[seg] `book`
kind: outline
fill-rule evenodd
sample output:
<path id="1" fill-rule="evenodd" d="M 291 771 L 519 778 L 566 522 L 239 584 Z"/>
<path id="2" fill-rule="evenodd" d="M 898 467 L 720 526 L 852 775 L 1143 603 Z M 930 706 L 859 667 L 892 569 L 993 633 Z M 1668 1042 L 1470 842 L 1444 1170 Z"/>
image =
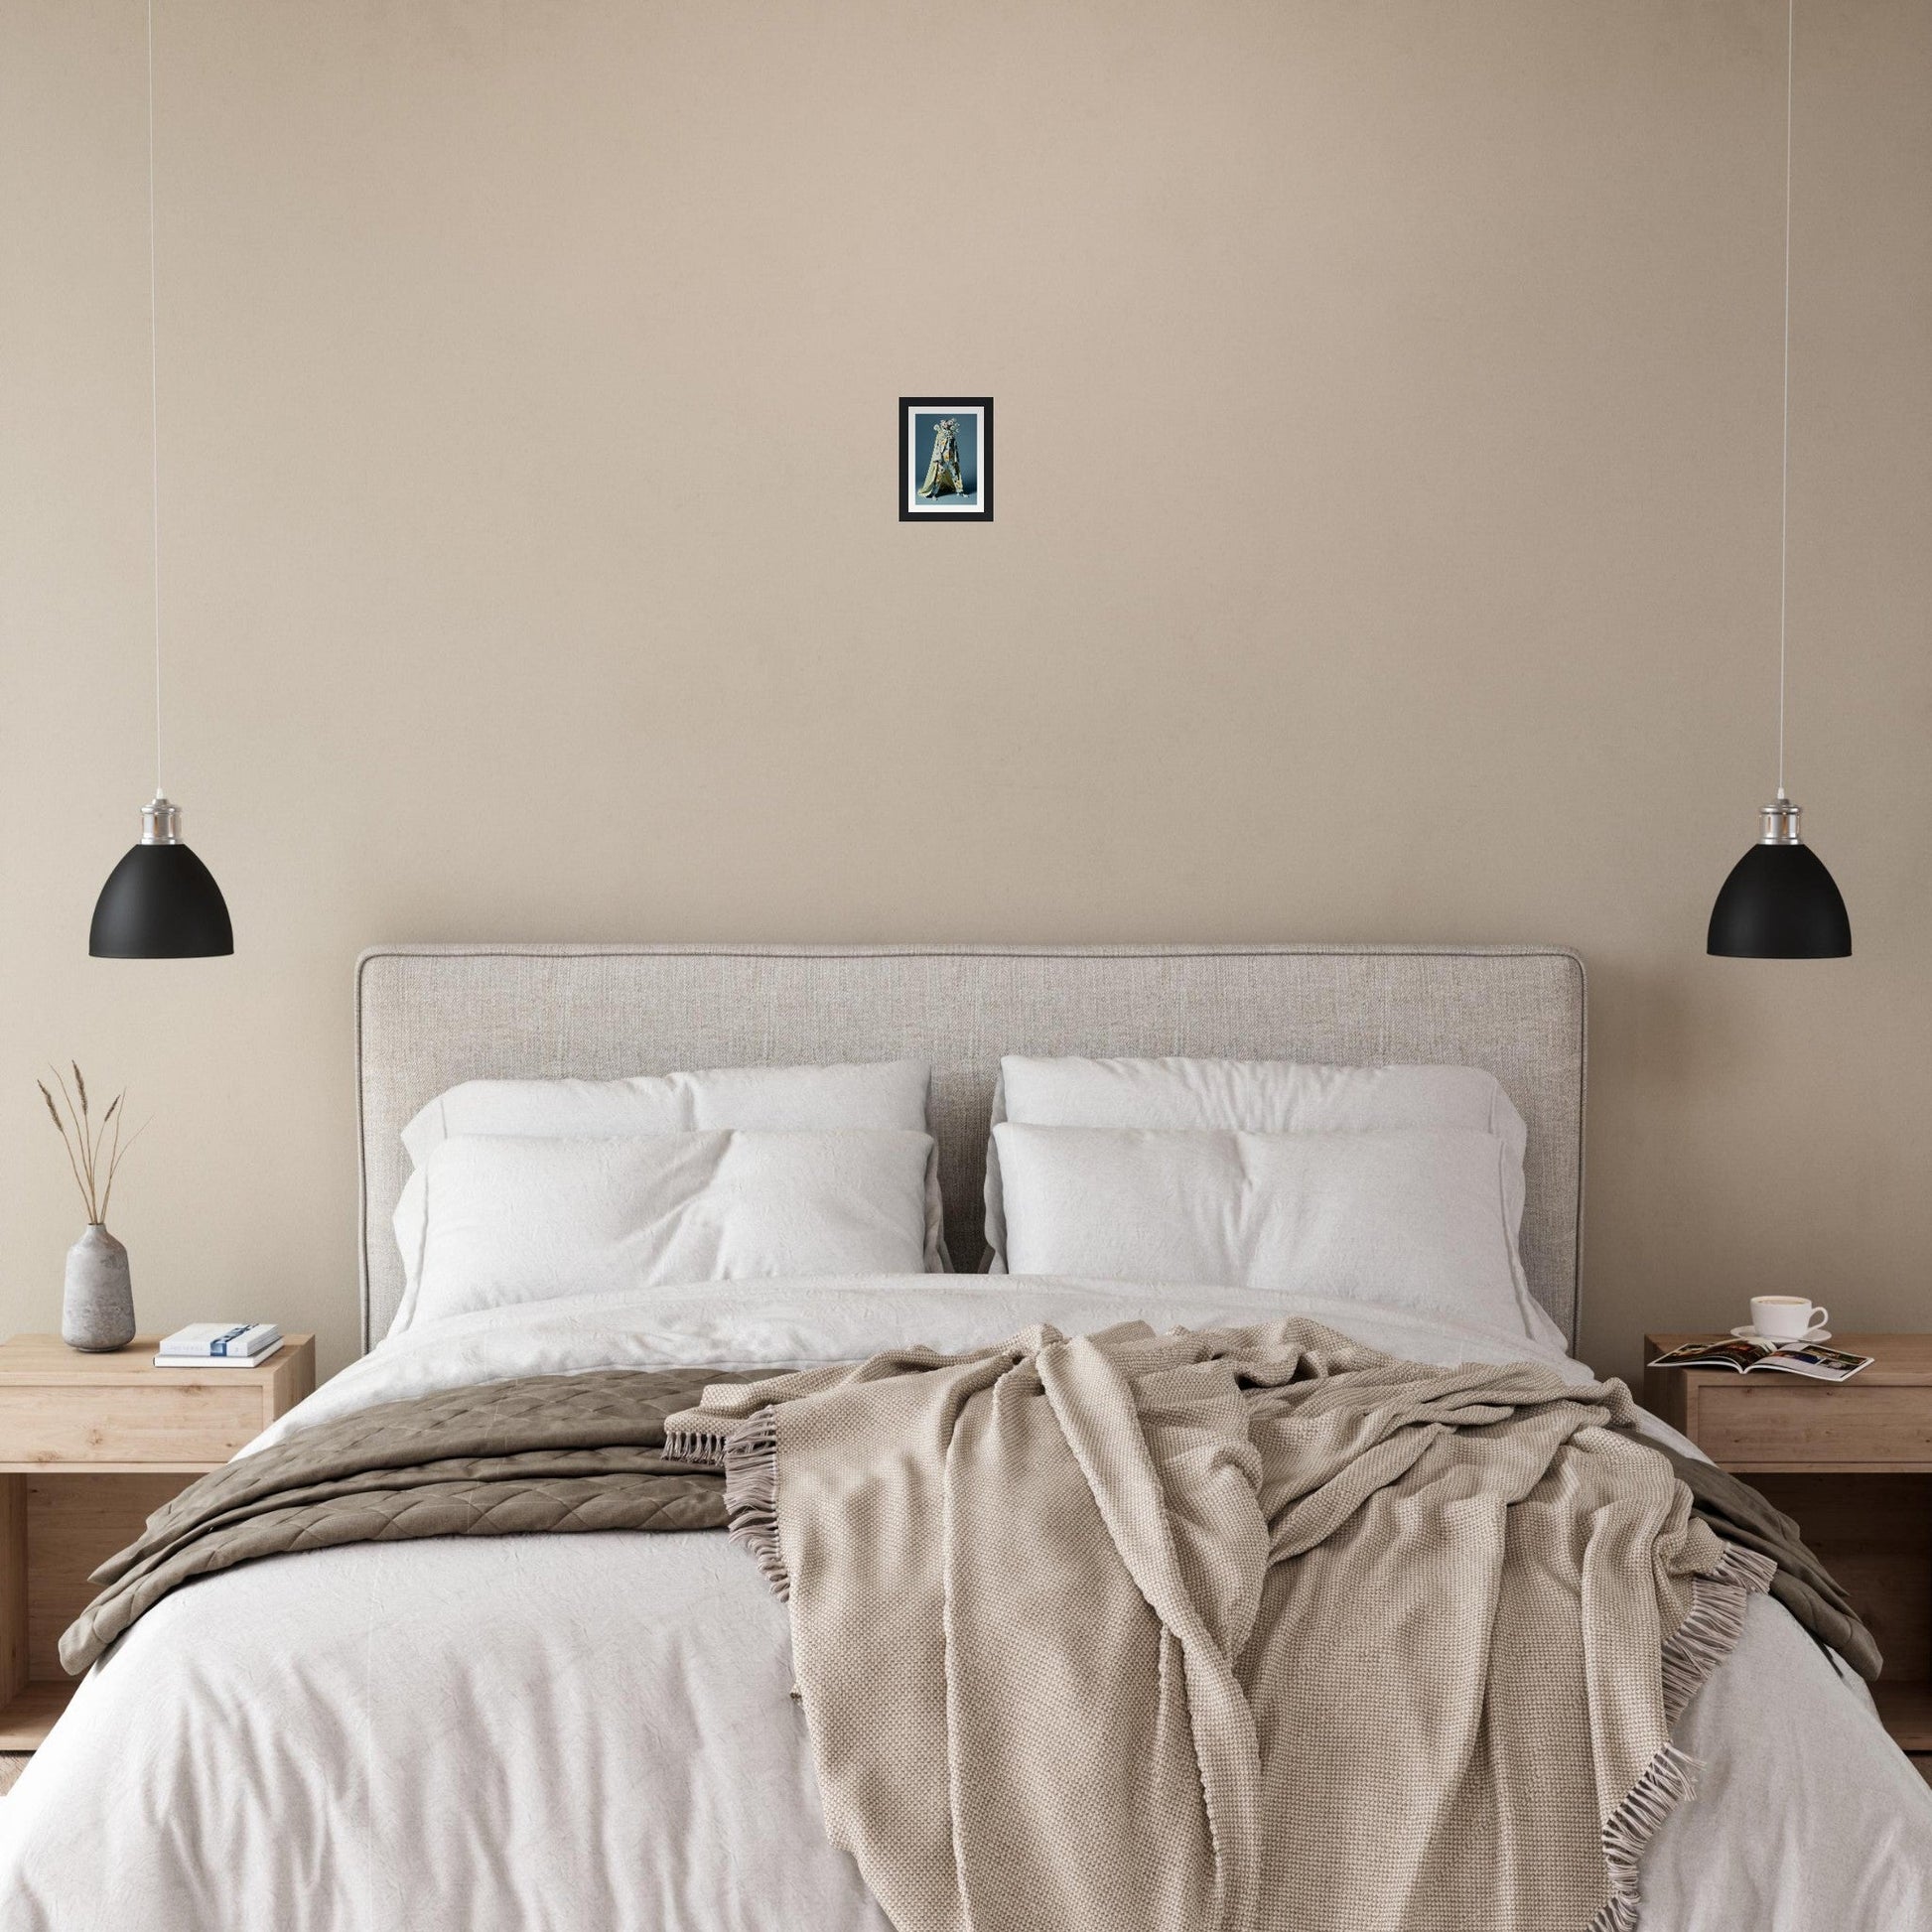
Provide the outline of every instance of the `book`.
<path id="1" fill-rule="evenodd" d="M 1779 1344 L 1733 1337 L 1706 1342 L 1691 1342 L 1667 1351 L 1649 1363 L 1649 1367 L 1729 1368 L 1741 1374 L 1764 1368 L 1834 1383 L 1849 1379 L 1876 1359 L 1814 1343 Z"/>
<path id="2" fill-rule="evenodd" d="M 251 1356 L 227 1356 L 223 1357 L 158 1354 L 153 1358 L 155 1367 L 161 1368 L 197 1370 L 255 1367 L 278 1352 L 280 1344 L 276 1343 Z"/>
<path id="3" fill-rule="evenodd" d="M 204 1322 L 192 1324 L 163 1338 L 157 1347 L 156 1366 L 254 1365 L 282 1344 L 282 1330 L 274 1323 Z"/>

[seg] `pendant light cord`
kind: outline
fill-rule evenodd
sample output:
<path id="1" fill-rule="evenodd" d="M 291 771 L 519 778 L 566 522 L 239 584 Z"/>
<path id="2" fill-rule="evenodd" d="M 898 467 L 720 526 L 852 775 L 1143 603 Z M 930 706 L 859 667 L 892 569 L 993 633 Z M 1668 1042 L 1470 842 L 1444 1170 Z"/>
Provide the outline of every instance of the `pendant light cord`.
<path id="1" fill-rule="evenodd" d="M 1783 341 L 1783 407 L 1780 521 L 1780 619 L 1778 695 L 1778 800 L 1785 800 L 1785 745 L 1787 634 L 1788 526 L 1790 424 L 1790 328 L 1793 119 L 1792 115 L 1795 27 L 1795 0 L 1787 0 L 1787 91 L 1784 234 Z"/>
<path id="2" fill-rule="evenodd" d="M 158 278 L 157 273 L 154 109 L 154 0 L 147 0 L 147 114 L 150 270 L 152 582 L 154 645 L 156 797 L 163 795 L 162 770 L 162 655 L 160 492 L 158 406 Z"/>

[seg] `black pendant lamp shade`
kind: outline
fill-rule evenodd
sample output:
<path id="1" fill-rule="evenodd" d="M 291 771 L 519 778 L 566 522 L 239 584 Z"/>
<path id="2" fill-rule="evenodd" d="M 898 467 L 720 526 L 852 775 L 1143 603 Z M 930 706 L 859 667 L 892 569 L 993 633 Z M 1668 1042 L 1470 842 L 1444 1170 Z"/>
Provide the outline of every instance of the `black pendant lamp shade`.
<path id="1" fill-rule="evenodd" d="M 1710 919 L 1707 948 L 1711 955 L 1778 959 L 1847 957 L 1853 950 L 1847 905 L 1829 871 L 1801 837 L 1799 808 L 1780 792 L 1777 801 L 1762 808 L 1764 827 L 1761 839 L 1736 864 L 1721 889 Z"/>
<path id="2" fill-rule="evenodd" d="M 88 952 L 95 957 L 170 958 L 227 955 L 234 951 L 230 917 L 219 887 L 206 866 L 179 837 L 180 811 L 163 796 L 143 808 L 143 837 L 117 864 L 101 891 L 92 917 Z"/>

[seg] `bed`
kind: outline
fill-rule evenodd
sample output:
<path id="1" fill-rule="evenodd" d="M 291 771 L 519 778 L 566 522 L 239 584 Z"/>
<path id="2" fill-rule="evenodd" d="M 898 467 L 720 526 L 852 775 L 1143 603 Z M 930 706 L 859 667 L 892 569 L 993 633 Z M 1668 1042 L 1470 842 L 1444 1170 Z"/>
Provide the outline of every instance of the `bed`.
<path id="1" fill-rule="evenodd" d="M 754 1567 L 721 1536 L 616 1534 L 365 1545 L 273 1558 L 206 1579 L 158 1603 L 96 1667 L 0 1813 L 0 1920 L 29 1932 L 99 1928 L 604 1928 L 841 1932 L 889 1924 L 848 1859 L 824 1842 L 809 1748 L 791 1710 L 786 1618 Z M 1475 1065 L 1496 1074 L 1529 1127 L 1521 1260 L 1537 1303 L 1574 1343 L 1579 1310 L 1587 1021 L 1583 964 L 1562 948 L 398 947 L 365 954 L 355 976 L 364 1357 L 276 1428 L 278 1439 L 400 1397 L 533 1374 L 687 1364 L 782 1369 L 913 1342 L 972 1348 L 1043 1319 L 1076 1333 L 1142 1314 L 1193 1327 L 1264 1319 L 1273 1307 L 1247 1290 L 1156 1292 L 1115 1282 L 970 1275 L 740 1284 L 691 1293 L 589 1297 L 459 1316 L 384 1340 L 404 1288 L 388 1224 L 408 1172 L 397 1137 L 417 1107 L 460 1080 L 487 1076 L 604 1078 L 676 1068 L 918 1057 L 928 1063 L 949 1249 L 963 1269 L 981 1252 L 981 1166 L 1001 1053 L 1166 1054 Z M 1698 1799 L 1668 1820 L 1646 1856 L 1644 1923 L 1695 1932 L 1932 1924 L 1932 1798 L 1880 1729 L 1867 1698 L 1773 1602 L 1755 1598 L 1734 1653 L 1689 1710 L 1681 1741 L 1705 1766 Z M 1312 1302 L 1300 1310 L 1372 1346 L 1425 1362 L 1547 1360 L 1581 1383 L 1589 1373 L 1554 1347 L 1389 1310 Z"/>

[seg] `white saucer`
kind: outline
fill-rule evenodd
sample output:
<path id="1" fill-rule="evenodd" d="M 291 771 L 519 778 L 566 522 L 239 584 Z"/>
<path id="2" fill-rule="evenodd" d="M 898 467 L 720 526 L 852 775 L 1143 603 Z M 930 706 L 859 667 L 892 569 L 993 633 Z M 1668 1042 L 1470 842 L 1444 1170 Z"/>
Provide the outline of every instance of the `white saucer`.
<path id="1" fill-rule="evenodd" d="M 1733 1337 L 1749 1341 L 1772 1342 L 1779 1346 L 1802 1346 L 1830 1342 L 1832 1332 L 1827 1329 L 1814 1332 L 1797 1340 L 1761 1334 L 1749 1324 L 1732 1328 L 1729 1332 Z"/>

